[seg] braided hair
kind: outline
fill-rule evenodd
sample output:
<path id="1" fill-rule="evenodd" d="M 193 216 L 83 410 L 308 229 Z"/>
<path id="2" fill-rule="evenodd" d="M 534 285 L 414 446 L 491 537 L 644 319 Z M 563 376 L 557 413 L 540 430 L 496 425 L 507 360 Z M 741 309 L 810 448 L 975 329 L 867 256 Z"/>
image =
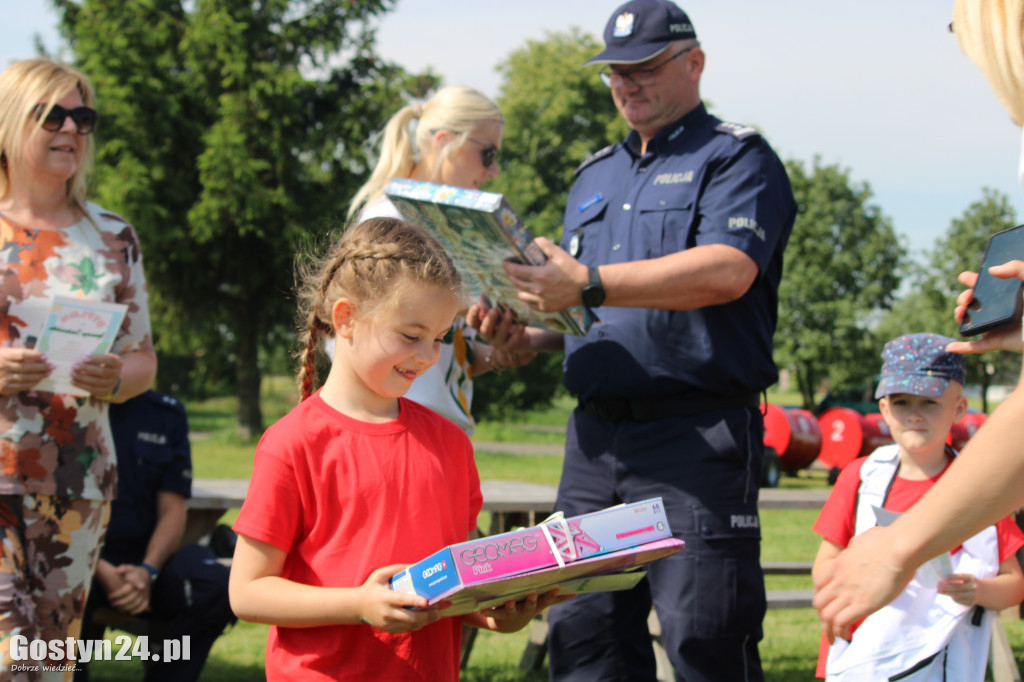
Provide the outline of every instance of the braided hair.
<path id="1" fill-rule="evenodd" d="M 300 336 L 300 365 L 298 380 L 302 401 L 311 396 L 316 387 L 316 351 L 322 340 L 335 334 L 332 315 L 334 304 L 339 298 L 348 297 L 363 315 L 384 305 L 397 306 L 405 289 L 396 284 L 406 277 L 412 282 L 439 286 L 458 294 L 461 289 L 461 279 L 453 262 L 439 242 L 420 227 L 407 221 L 391 218 L 372 218 L 350 228 L 331 248 L 325 257 L 300 274 L 301 281 L 298 287 Z"/>

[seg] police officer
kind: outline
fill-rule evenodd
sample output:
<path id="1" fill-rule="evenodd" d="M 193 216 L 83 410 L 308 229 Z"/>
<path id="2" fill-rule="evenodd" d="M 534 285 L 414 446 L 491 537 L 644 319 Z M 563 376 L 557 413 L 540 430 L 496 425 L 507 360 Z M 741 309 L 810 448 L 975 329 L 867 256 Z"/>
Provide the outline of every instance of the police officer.
<path id="1" fill-rule="evenodd" d="M 151 390 L 121 404 L 111 404 L 110 417 L 118 460 L 118 495 L 112 506 L 111 519 L 83 621 L 82 638 L 88 640 L 102 639 L 105 626 L 92 623 L 92 615 L 99 606 L 107 606 L 128 614 L 171 622 L 160 638 L 181 640 L 185 635 L 190 637 L 189 660 L 153 663 L 145 667 L 147 682 L 197 680 L 215 639 L 236 619 L 229 606 L 227 586 L 229 571 L 208 548 L 194 544 L 178 548 L 185 530 L 186 512 L 185 499 L 191 495 L 192 466 L 185 407 L 175 399 Z M 88 680 L 87 665 L 79 662 L 75 682 Z"/>
<path id="2" fill-rule="evenodd" d="M 556 680 L 654 680 L 656 669 L 646 624 L 653 597 L 668 653 L 680 679 L 718 681 L 763 679 L 758 649 L 766 603 L 759 558 L 760 534 L 757 505 L 763 450 L 759 395 L 778 379 L 772 355 L 783 255 L 797 209 L 783 164 L 753 128 L 721 121 L 706 111 L 698 90 L 706 59 L 687 14 L 667 0 L 633 0 L 615 10 L 604 33 L 606 49 L 587 63 L 601 64 L 616 107 L 632 129 L 625 141 L 602 150 L 578 167 L 565 214 L 561 247 L 539 239 L 550 260 L 542 266 L 505 265 L 521 299 L 543 311 L 581 303 L 595 309 L 600 319 L 583 338 L 528 330 L 531 350 L 550 349 L 564 341 L 566 385 L 579 401 L 570 419 L 557 508 L 571 515 L 661 495 L 675 535 L 687 543 L 683 551 L 650 567 L 649 582 L 631 592 L 584 595 L 552 609 L 550 616 L 551 677 Z"/>

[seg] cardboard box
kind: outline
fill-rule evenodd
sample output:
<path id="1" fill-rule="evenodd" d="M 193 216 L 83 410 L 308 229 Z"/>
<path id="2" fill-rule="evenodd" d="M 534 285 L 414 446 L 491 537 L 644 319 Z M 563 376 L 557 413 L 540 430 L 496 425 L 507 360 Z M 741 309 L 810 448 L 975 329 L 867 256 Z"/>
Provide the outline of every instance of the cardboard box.
<path id="1" fill-rule="evenodd" d="M 496 578 L 470 585 L 454 585 L 428 598 L 428 603 L 433 605 L 443 601 L 451 602 L 440 612 L 445 615 L 459 615 L 502 605 L 509 600 L 520 600 L 531 592 L 543 593 L 557 586 L 561 593 L 580 593 L 631 589 L 647 575 L 641 567 L 671 555 L 683 549 L 684 543 L 676 538 L 669 538 L 610 553 L 594 556 L 561 566 L 557 565 L 531 572 L 500 578 Z M 391 585 L 394 590 L 406 592 L 415 592 L 411 580 L 399 579 Z"/>
<path id="2" fill-rule="evenodd" d="M 531 308 L 518 298 L 518 291 L 503 271 L 502 262 L 506 260 L 535 265 L 543 264 L 547 259 L 527 227 L 501 194 L 437 184 L 403 178 L 390 181 L 384 192 L 406 219 L 428 228 L 440 240 L 454 260 L 461 275 L 470 302 L 477 302 L 482 296 L 493 306 L 503 310 L 512 310 L 520 322 L 560 333 L 583 335 L 597 318 L 592 312 L 579 305 L 555 312 L 544 312 Z"/>
<path id="3" fill-rule="evenodd" d="M 618 505 L 603 510 L 566 519 L 553 518 L 534 526 L 449 546 L 411 566 L 391 579 L 393 589 L 415 592 L 430 599 L 455 592 L 463 587 L 553 567 L 559 567 L 585 559 L 624 550 L 672 536 L 661 498 L 653 498 L 641 502 Z"/>

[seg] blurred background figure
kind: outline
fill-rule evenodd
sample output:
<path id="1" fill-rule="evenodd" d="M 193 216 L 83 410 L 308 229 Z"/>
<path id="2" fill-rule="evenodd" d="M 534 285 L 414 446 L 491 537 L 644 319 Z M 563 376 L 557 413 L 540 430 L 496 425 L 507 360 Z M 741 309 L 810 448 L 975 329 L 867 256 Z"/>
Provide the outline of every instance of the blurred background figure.
<path id="1" fill-rule="evenodd" d="M 151 649 L 158 640 L 190 638 L 190 660 L 146 662 L 147 682 L 181 682 L 198 679 L 211 647 L 227 626 L 236 620 L 229 606 L 228 590 L 229 568 L 219 562 L 211 549 L 195 544 L 179 548 L 186 528 L 186 499 L 191 496 L 192 466 L 185 408 L 178 400 L 151 390 L 111 409 L 111 420 L 118 456 L 118 491 L 84 619 L 81 639 L 102 640 L 106 626 L 93 620 L 98 608 L 105 607 L 126 615 L 169 623 L 150 639 Z M 89 678 L 87 664 L 79 662 L 75 682 L 86 682 Z"/>

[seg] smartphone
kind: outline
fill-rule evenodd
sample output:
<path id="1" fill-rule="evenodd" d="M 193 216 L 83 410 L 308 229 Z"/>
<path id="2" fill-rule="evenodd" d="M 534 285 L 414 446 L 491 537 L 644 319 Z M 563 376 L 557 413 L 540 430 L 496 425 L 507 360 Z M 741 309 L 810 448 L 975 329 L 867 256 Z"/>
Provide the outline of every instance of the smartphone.
<path id="1" fill-rule="evenodd" d="M 1024 282 L 1016 278 L 1000 279 L 988 274 L 989 267 L 1003 264 L 1012 260 L 1024 260 L 1024 224 L 991 235 L 981 265 L 978 271 L 979 277 L 974 289 L 973 299 L 964 315 L 959 330 L 961 336 L 973 336 L 1019 320 L 1022 313 L 1022 294 Z"/>

